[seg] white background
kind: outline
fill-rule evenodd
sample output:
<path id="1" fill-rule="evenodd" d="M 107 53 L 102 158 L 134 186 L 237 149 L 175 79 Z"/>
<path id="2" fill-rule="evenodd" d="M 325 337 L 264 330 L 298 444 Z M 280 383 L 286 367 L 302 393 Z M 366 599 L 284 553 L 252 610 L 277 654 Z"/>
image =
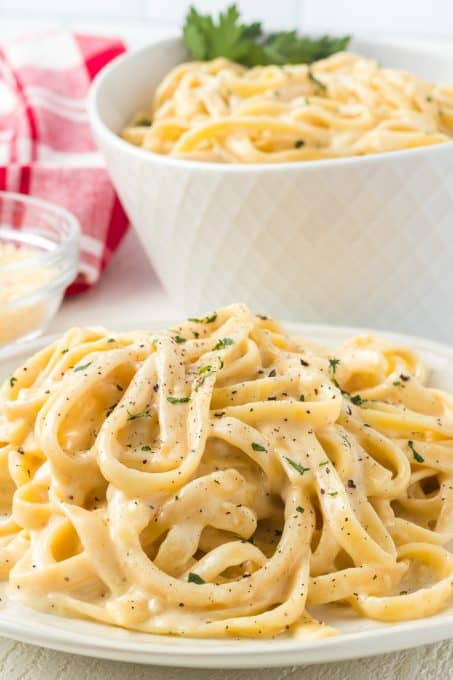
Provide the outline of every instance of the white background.
<path id="1" fill-rule="evenodd" d="M 421 36 L 453 36 L 453 0 L 237 0 L 246 18 L 263 20 L 270 28 L 283 27 L 317 31 L 325 29 L 359 33 L 417 34 Z M 95 24 L 105 28 L 111 22 L 127 20 L 130 27 L 134 26 L 141 31 L 173 27 L 179 25 L 189 5 L 194 3 L 199 9 L 212 12 L 229 4 L 228 0 L 169 0 L 0 0 L 0 24 L 20 16 L 24 22 L 31 24 L 47 19 Z"/>

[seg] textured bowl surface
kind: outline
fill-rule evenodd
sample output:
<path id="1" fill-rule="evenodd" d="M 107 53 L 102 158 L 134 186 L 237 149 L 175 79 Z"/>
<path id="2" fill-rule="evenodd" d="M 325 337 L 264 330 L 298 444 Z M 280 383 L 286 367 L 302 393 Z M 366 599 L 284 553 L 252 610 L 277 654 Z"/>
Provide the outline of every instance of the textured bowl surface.
<path id="1" fill-rule="evenodd" d="M 150 104 L 154 88 L 169 69 L 187 57 L 179 40 L 169 40 L 119 58 L 104 70 L 96 80 L 90 97 L 90 115 L 96 137 L 123 203 L 158 274 L 171 295 L 187 309 L 200 312 L 240 299 L 254 308 L 292 319 L 301 318 L 310 322 L 363 325 L 428 335 L 447 340 L 453 338 L 453 314 L 444 314 L 453 285 L 453 242 L 451 238 L 453 213 L 453 144 L 364 157 L 265 166 L 228 165 L 177 160 L 143 151 L 121 140 L 117 134 L 135 111 Z M 385 65 L 409 69 L 420 77 L 443 82 L 453 79 L 453 51 L 434 52 L 402 48 L 390 43 L 362 42 L 352 46 L 355 50 L 378 59 Z"/>

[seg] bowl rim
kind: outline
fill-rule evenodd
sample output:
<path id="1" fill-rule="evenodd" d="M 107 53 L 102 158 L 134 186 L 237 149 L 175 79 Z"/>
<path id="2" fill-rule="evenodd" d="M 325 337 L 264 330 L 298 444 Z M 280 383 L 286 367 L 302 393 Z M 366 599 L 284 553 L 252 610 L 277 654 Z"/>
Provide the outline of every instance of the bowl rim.
<path id="1" fill-rule="evenodd" d="M 176 158 L 143 149 L 124 140 L 107 126 L 98 110 L 99 97 L 106 82 L 125 62 L 139 59 L 149 51 L 181 46 L 182 38 L 174 36 L 151 42 L 139 48 L 124 53 L 115 58 L 98 72 L 90 86 L 87 104 L 88 113 L 92 128 L 105 138 L 118 149 L 148 162 L 175 168 L 185 168 L 189 170 L 207 171 L 219 173 L 239 173 L 243 174 L 258 173 L 269 173 L 277 171 L 296 172 L 306 172 L 319 169 L 319 167 L 328 168 L 390 162 L 394 160 L 422 157 L 428 153 L 432 154 L 451 153 L 453 140 L 443 143 L 358 156 L 349 156 L 337 158 L 310 160 L 297 162 L 257 163 L 223 163 Z M 389 48 L 393 43 L 388 41 L 358 37 L 362 43 Z M 404 45 L 399 47 L 404 51 L 433 52 L 430 48 L 423 49 Z"/>
<path id="2" fill-rule="evenodd" d="M 75 215 L 65 208 L 50 201 L 25 194 L 9 191 L 0 191 L 0 203 L 2 200 L 21 203 L 25 205 L 36 207 L 47 211 L 67 225 L 68 229 L 67 233 L 63 235 L 62 239 L 53 250 L 40 253 L 33 257 L 28 258 L 24 260 L 7 264 L 0 264 L 0 273 L 21 271 L 25 270 L 31 266 L 39 266 L 52 264 L 61 259 L 67 259 L 68 255 L 72 255 L 77 257 L 81 235 L 81 229 L 79 221 Z M 2 232 L 0 224 L 0 237 Z"/>

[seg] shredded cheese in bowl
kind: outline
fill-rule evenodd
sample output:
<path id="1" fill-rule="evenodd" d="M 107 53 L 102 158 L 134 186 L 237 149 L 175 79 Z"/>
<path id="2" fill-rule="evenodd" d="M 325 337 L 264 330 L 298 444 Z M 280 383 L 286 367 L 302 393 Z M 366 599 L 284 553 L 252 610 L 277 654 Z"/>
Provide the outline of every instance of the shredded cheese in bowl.
<path id="1" fill-rule="evenodd" d="M 24 295 L 33 292 L 50 281 L 55 271 L 52 267 L 43 266 L 38 263 L 19 269 L 8 269 L 7 265 L 18 263 L 27 263 L 31 260 L 35 260 L 40 251 L 27 247 L 19 248 L 12 244 L 8 243 L 0 243 L 0 267 L 6 266 L 3 272 L 0 268 L 0 304 L 5 304 L 11 302 Z"/>
<path id="2" fill-rule="evenodd" d="M 33 295 L 48 284 L 56 274 L 56 268 L 40 264 L 38 258 L 40 251 L 34 248 L 26 247 L 18 247 L 11 243 L 0 243 L 0 346 L 27 335 L 43 325 L 53 307 L 49 311 L 49 301 Z M 21 300 L 25 297 L 31 301 L 21 304 Z"/>
<path id="3" fill-rule="evenodd" d="M 66 288 L 73 280 L 77 272 L 79 248 L 79 226 L 76 219 L 63 209 L 41 200 L 6 192 L 0 192 L 0 348 L 14 341 L 33 337 L 41 333 L 57 310 Z"/>

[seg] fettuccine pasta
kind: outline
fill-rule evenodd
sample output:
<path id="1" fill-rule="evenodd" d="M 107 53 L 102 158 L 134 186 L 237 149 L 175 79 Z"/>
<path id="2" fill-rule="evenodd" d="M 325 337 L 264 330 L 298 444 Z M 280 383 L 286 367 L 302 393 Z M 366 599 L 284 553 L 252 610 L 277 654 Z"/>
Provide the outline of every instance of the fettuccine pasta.
<path id="1" fill-rule="evenodd" d="M 101 328 L 73 329 L 19 367 L 2 386 L 0 406 L 0 472 L 1 478 L 0 575 L 9 582 L 9 595 L 32 607 L 65 615 L 74 615 L 150 633 L 200 637 L 263 637 L 289 633 L 305 639 L 334 635 L 336 630 L 314 618 L 313 607 L 340 604 L 378 621 L 398 621 L 429 616 L 447 606 L 452 594 L 453 558 L 446 546 L 453 536 L 453 396 L 426 386 L 426 370 L 412 350 L 374 337 L 357 337 L 332 352 L 288 334 L 275 322 L 238 304 L 161 332 L 109 332 Z"/>
<path id="2" fill-rule="evenodd" d="M 341 52 L 309 65 L 304 64 L 247 68 L 222 58 L 204 62 L 183 63 L 171 71 L 157 88 L 151 113 L 138 113 L 122 133 L 124 139 L 149 151 L 184 159 L 232 163 L 275 163 L 363 155 L 443 143 L 451 140 L 453 133 L 453 87 L 429 84 L 406 72 L 381 67 L 377 62 L 348 52 Z"/>

